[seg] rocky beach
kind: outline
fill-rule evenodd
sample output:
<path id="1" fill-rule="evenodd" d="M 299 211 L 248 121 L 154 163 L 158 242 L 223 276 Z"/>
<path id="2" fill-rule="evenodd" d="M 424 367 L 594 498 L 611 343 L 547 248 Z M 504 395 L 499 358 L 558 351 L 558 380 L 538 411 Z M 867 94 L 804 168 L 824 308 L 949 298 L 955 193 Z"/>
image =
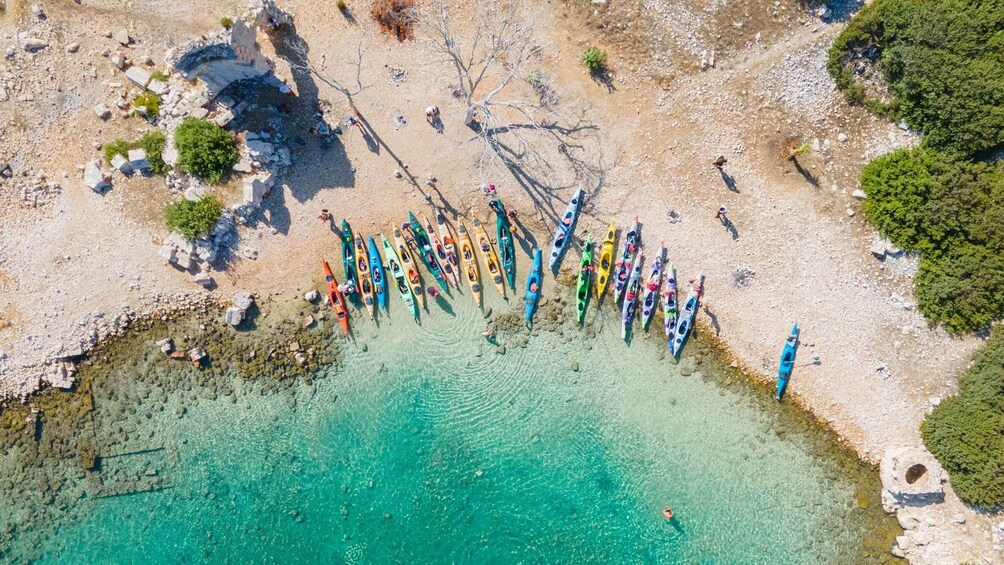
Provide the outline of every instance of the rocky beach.
<path id="1" fill-rule="evenodd" d="M 521 282 L 532 247 L 546 246 L 558 216 L 579 185 L 587 194 L 560 280 L 572 277 L 586 233 L 599 240 L 612 220 L 622 229 L 639 215 L 645 246 L 664 241 L 682 280 L 706 273 L 706 295 L 698 321 L 701 346 L 712 342 L 748 381 L 770 383 L 791 321 L 805 329 L 790 389 L 791 401 L 806 408 L 864 461 L 887 470 L 885 508 L 896 512 L 902 530 L 882 555 L 905 557 L 915 563 L 1002 562 L 1000 520 L 959 502 L 920 442 L 919 425 L 930 408 L 952 393 L 980 341 L 930 329 L 917 309 L 911 286 L 919 258 L 896 249 L 863 220 L 857 178 L 866 159 L 918 143 L 917 134 L 843 102 L 825 68 L 826 52 L 849 9 L 807 10 L 795 2 L 721 4 L 700 2 L 551 3 L 533 12 L 536 40 L 527 60 L 536 74 L 517 94 L 547 100 L 549 126 L 532 130 L 515 160 L 485 160 L 486 141 L 472 128 L 456 74 L 437 49 L 434 26 L 416 26 L 413 39 L 399 41 L 376 28 L 363 4 L 329 14 L 312 0 L 251 3 L 155 2 L 130 11 L 115 3 L 30 4 L 8 0 L 0 11 L 0 124 L 0 386 L 5 430 L 20 438 L 61 420 L 44 416 L 54 403 L 68 402 L 81 414 L 95 392 L 86 377 L 89 367 L 131 363 L 120 352 L 141 350 L 168 364 L 167 353 L 203 349 L 207 366 L 176 385 L 193 395 L 231 396 L 210 386 L 225 371 L 257 378 L 263 394 L 285 394 L 340 357 L 330 308 L 307 294 L 324 290 L 318 257 L 336 262 L 340 252 L 335 224 L 317 219 L 322 208 L 371 236 L 403 221 L 409 208 L 421 214 L 444 213 L 450 222 L 491 217 L 479 185 L 490 182 L 519 217 L 517 249 Z M 171 140 L 184 118 L 206 119 L 232 131 L 240 155 L 229 178 L 215 185 L 180 170 Z M 209 194 L 224 203 L 222 217 L 205 236 L 191 241 L 164 228 L 163 207 L 178 199 L 196 201 Z M 86 477 L 91 451 L 72 434 L 55 440 L 43 432 L 47 448 L 18 439 L 17 452 L 33 454 L 34 462 L 81 460 L 65 479 Z M 155 130 L 166 134 L 165 174 L 154 173 L 145 150 L 138 146 L 113 163 L 103 159 L 104 148 L 116 138 L 131 140 Z M 517 297 L 493 311 L 510 347 L 524 345 Z M 608 75 L 591 75 L 581 65 L 582 52 L 594 44 L 610 52 Z M 923 459 L 930 471 L 928 490 L 896 484 L 912 464 Z M 545 331 L 560 332 L 566 306 L 551 297 L 541 307 Z M 810 149 L 795 168 L 777 149 L 795 138 Z M 42 507 L 80 495 L 80 484 L 41 495 Z M 474 9 L 467 5 L 454 14 L 456 29 L 473 29 Z M 134 100 L 149 92 L 159 97 L 155 121 Z M 185 329 L 150 335 L 177 317 Z M 688 352 L 681 360 L 680 373 L 701 362 Z M 713 213 L 726 205 L 731 222 L 723 226 Z M 129 442 L 128 410 L 117 433 Z M 423 115 L 430 105 L 438 108 L 438 126 Z M 719 154 L 728 159 L 721 169 L 710 164 Z"/>

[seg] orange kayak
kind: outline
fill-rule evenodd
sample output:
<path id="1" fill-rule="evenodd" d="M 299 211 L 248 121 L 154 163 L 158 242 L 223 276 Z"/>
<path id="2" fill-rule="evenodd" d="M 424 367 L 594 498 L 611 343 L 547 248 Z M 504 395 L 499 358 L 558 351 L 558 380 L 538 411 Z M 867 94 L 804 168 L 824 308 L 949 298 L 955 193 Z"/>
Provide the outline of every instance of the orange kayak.
<path id="1" fill-rule="evenodd" d="M 349 326 L 348 313 L 345 302 L 344 296 L 338 288 L 338 284 L 327 262 L 322 260 L 329 301 L 338 321 L 342 328 L 345 335 L 349 336 Z"/>

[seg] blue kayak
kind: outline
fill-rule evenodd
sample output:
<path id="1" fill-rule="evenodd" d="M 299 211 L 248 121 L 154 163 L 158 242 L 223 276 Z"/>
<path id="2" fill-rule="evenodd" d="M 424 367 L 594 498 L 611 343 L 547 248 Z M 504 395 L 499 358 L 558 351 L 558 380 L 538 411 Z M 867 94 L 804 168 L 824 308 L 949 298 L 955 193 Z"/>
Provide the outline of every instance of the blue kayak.
<path id="1" fill-rule="evenodd" d="M 781 355 L 777 378 L 777 384 L 776 399 L 781 400 L 791 375 L 794 364 L 798 342 L 799 330 L 796 322 L 793 327 L 786 341 Z"/>
<path id="2" fill-rule="evenodd" d="M 533 262 L 528 277 L 526 291 L 526 304 L 525 317 L 527 322 L 531 322 L 535 310 L 539 299 L 541 286 L 541 274 L 542 258 L 540 249 L 536 248 L 534 254 Z"/>
<path id="3" fill-rule="evenodd" d="M 385 279 L 385 275 L 379 253 L 373 237 L 368 237 L 368 248 L 370 263 L 370 268 L 371 276 L 377 297 L 379 306 L 387 311 L 387 292 Z"/>

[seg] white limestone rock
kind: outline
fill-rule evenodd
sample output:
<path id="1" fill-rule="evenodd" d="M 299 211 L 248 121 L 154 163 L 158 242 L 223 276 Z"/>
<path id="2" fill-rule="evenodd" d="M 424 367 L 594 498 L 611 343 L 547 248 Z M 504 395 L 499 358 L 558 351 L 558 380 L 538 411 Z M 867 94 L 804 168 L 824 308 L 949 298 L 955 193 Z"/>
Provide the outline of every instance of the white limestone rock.
<path id="1" fill-rule="evenodd" d="M 100 194 L 111 188 L 111 185 L 101 168 L 99 160 L 92 160 L 86 165 L 83 177 L 83 185 Z"/>
<path id="2" fill-rule="evenodd" d="M 128 152 L 128 159 L 133 169 L 144 171 L 150 169 L 151 165 L 147 157 L 145 150 L 139 148 L 135 149 L 130 149 Z"/>
<path id="3" fill-rule="evenodd" d="M 150 73 L 141 67 L 134 65 L 125 70 L 126 77 L 131 81 L 142 88 L 146 88 L 151 79 Z"/>
<path id="4" fill-rule="evenodd" d="M 107 120 L 111 118 L 112 114 L 111 110 L 103 104 L 99 103 L 100 104 L 95 105 L 93 109 L 94 113 L 102 120 Z"/>

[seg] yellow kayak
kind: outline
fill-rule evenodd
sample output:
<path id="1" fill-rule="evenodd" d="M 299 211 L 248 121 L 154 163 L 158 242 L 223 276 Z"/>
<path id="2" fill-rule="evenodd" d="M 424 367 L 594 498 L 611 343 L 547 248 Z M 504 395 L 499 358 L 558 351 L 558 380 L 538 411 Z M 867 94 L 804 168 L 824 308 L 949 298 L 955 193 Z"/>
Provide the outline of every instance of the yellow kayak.
<path id="1" fill-rule="evenodd" d="M 375 299 L 374 292 L 374 288 L 370 272 L 368 255 L 364 240 L 360 232 L 356 230 L 355 237 L 355 253 L 356 269 L 359 280 L 359 291 L 364 304 L 371 318 L 374 318 Z"/>
<path id="2" fill-rule="evenodd" d="M 463 272 L 478 306 L 482 307 L 482 297 L 480 276 L 475 248 L 463 222 L 458 223 L 458 241 L 460 249 L 460 255 L 463 266 Z"/>
<path id="3" fill-rule="evenodd" d="M 474 216 L 472 223 L 478 248 L 479 248 L 487 270 L 497 288 L 503 297 L 506 298 L 506 293 L 501 269 L 498 257 L 494 247 L 493 247 L 484 227 L 478 219 Z"/>
<path id="4" fill-rule="evenodd" d="M 609 283 L 610 272 L 613 266 L 613 260 L 615 251 L 616 227 L 614 221 L 610 225 L 601 249 L 597 271 L 596 294 L 597 298 L 602 297 Z"/>
<path id="5" fill-rule="evenodd" d="M 409 284 L 421 308 L 425 309 L 426 305 L 425 294 L 420 274 L 416 265 L 412 257 L 412 253 L 406 241 L 399 228 L 391 224 L 392 231 L 401 265 L 403 269 Z"/>

